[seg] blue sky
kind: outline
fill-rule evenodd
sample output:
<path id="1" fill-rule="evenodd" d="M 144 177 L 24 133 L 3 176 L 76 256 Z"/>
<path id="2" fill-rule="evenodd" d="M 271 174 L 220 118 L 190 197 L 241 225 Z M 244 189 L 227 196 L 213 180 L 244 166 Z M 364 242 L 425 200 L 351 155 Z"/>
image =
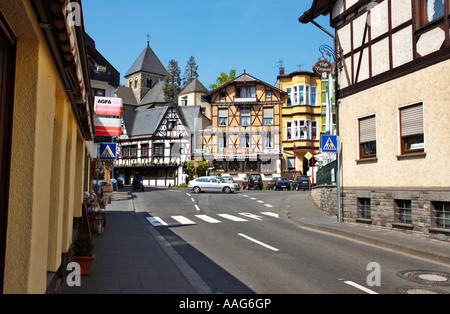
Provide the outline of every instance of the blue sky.
<path id="1" fill-rule="evenodd" d="M 235 69 L 238 76 L 245 71 L 251 75 L 270 84 L 275 84 L 278 73 L 279 60 L 283 60 L 286 74 L 300 69 L 312 72 L 312 65 L 320 58 L 319 47 L 323 44 L 333 45 L 332 38 L 311 24 L 300 24 L 297 19 L 310 7 L 312 0 L 219 0 L 82 0 L 85 28 L 86 32 L 95 40 L 97 49 L 121 73 L 121 84 L 125 83 L 123 77 L 146 46 L 148 33 L 150 37 L 150 46 L 166 68 L 171 58 L 178 62 L 182 76 L 189 57 L 194 56 L 198 66 L 199 79 L 207 88 L 214 83 L 219 73 Z M 319 17 L 316 21 L 332 33 L 328 17 Z"/>

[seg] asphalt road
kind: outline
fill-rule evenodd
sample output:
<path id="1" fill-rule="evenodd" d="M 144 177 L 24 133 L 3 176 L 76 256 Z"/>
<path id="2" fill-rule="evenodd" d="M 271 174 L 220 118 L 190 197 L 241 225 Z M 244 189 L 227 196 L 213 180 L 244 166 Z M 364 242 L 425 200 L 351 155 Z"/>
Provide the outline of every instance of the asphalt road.
<path id="1" fill-rule="evenodd" d="M 137 211 L 147 212 L 151 216 L 147 219 L 156 229 L 189 264 L 215 293 L 302 294 L 364 294 L 368 293 L 391 294 L 396 293 L 395 288 L 418 285 L 401 277 L 397 273 L 408 270 L 422 270 L 429 275 L 436 272 L 443 273 L 450 273 L 450 269 L 445 266 L 327 234 L 304 229 L 288 222 L 283 212 L 286 200 L 293 197 L 300 208 L 307 203 L 309 192 L 297 191 L 242 191 L 234 194 L 212 193 L 195 194 L 185 189 L 147 189 L 146 192 L 135 192 L 135 207 Z M 450 292 L 450 286 L 438 286 L 439 290 Z"/>

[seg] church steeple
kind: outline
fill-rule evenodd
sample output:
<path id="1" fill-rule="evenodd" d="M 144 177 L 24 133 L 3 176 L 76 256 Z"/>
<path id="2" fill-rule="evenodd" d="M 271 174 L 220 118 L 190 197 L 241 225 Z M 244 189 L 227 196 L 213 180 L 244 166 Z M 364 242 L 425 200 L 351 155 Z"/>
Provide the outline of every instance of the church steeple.
<path id="1" fill-rule="evenodd" d="M 150 35 L 148 35 L 147 46 L 139 56 L 126 74 L 125 76 L 126 82 L 126 86 L 132 88 L 132 89 L 139 103 L 157 82 L 162 81 L 167 73 L 167 71 L 150 46 Z"/>

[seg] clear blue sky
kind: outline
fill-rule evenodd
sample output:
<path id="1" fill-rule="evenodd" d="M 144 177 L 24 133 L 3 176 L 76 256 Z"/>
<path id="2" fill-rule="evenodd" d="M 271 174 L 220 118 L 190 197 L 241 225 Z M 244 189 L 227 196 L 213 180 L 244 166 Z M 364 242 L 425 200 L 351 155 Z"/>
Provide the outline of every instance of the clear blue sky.
<path id="1" fill-rule="evenodd" d="M 312 65 L 320 58 L 319 48 L 323 43 L 334 47 L 332 38 L 311 24 L 300 24 L 297 19 L 310 7 L 312 0 L 189 0 L 82 0 L 85 28 L 86 32 L 95 40 L 97 49 L 121 73 L 121 84 L 125 83 L 123 77 L 146 46 L 148 33 L 150 37 L 150 46 L 166 68 L 171 58 L 178 62 L 182 76 L 189 57 L 194 56 L 198 66 L 199 79 L 208 89 L 220 73 L 235 69 L 238 76 L 245 71 L 251 75 L 270 84 L 275 84 L 278 73 L 279 60 L 283 60 L 286 74 L 300 69 L 312 72 Z M 319 17 L 316 21 L 332 33 L 328 17 Z"/>

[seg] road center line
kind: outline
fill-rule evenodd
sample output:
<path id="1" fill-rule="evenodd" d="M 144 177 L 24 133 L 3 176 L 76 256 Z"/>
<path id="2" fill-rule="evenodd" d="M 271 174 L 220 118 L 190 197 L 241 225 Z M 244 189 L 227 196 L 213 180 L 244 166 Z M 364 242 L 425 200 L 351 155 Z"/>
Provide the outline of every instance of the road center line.
<path id="1" fill-rule="evenodd" d="M 352 286 L 369 294 L 378 294 L 378 293 L 371 290 L 365 287 L 351 281 L 344 281 L 345 284 Z"/>
<path id="2" fill-rule="evenodd" d="M 247 239 L 255 243 L 260 245 L 273 251 L 279 251 L 279 249 L 273 247 L 257 240 L 250 237 L 244 234 L 240 233 L 238 233 L 238 235 Z"/>
<path id="3" fill-rule="evenodd" d="M 200 211 L 200 207 L 199 209 L 198 205 L 194 204 L 196 205 L 194 205 L 197 211 Z"/>
<path id="4" fill-rule="evenodd" d="M 196 202 L 195 201 L 192 197 L 191 200 L 192 202 Z"/>

